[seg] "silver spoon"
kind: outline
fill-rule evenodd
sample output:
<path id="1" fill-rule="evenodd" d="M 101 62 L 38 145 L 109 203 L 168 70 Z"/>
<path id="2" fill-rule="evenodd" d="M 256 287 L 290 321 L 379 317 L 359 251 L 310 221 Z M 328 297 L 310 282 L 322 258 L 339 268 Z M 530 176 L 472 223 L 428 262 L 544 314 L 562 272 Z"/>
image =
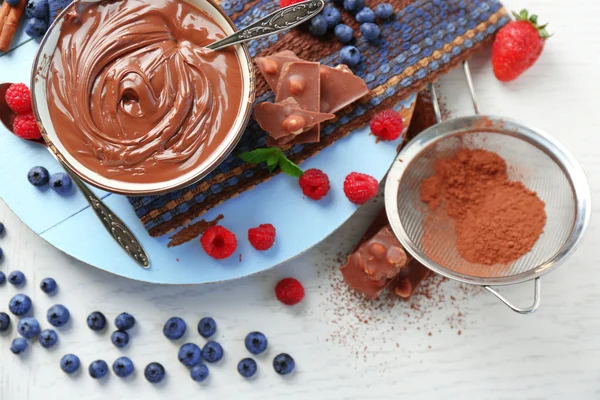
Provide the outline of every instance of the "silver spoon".
<path id="1" fill-rule="evenodd" d="M 266 36 L 284 30 L 290 29 L 309 20 L 318 14 L 324 7 L 324 0 L 310 0 L 294 4 L 278 10 L 225 38 L 206 46 L 206 48 L 213 50 L 218 50 L 228 46 L 244 42 Z"/>
<path id="2" fill-rule="evenodd" d="M 116 242 L 130 255 L 137 264 L 144 268 L 149 268 L 150 262 L 148 257 L 138 241 L 130 230 L 68 167 L 49 150 L 51 154 L 55 157 L 82 193 L 106 229 L 111 235 Z M 0 120 L 9 131 L 14 134 L 12 127 L 13 126 L 14 114 L 7 104 L 5 98 L 5 92 L 12 83 L 0 83 Z M 41 138 L 36 140 L 29 140 L 47 148 L 46 142 Z"/>

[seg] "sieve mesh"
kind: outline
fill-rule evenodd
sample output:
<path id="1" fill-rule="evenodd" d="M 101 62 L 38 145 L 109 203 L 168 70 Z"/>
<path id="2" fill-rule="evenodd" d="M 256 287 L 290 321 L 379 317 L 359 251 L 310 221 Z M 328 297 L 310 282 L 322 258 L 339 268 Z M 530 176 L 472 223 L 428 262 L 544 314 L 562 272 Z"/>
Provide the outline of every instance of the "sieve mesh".
<path id="1" fill-rule="evenodd" d="M 435 260 L 441 265 L 454 273 L 477 279 L 509 277 L 528 272 L 547 262 L 560 252 L 572 235 L 576 221 L 576 199 L 570 179 L 552 156 L 530 142 L 522 139 L 512 131 L 496 128 L 488 130 L 484 128 L 465 130 L 456 130 L 452 133 L 443 135 L 440 140 L 433 140 L 409 161 L 398 183 L 397 203 L 400 222 L 408 240 L 430 261 Z M 443 212 L 428 210 L 426 205 L 420 201 L 420 182 L 434 174 L 434 162 L 441 157 L 451 157 L 458 149 L 464 148 L 483 149 L 497 153 L 506 161 L 509 168 L 509 179 L 523 182 L 525 186 L 534 191 L 545 204 L 547 222 L 543 232 L 531 251 L 519 259 L 507 265 L 482 265 L 470 263 L 464 260 L 457 251 L 452 222 Z M 424 249 L 424 226 L 427 220 L 427 247 Z"/>

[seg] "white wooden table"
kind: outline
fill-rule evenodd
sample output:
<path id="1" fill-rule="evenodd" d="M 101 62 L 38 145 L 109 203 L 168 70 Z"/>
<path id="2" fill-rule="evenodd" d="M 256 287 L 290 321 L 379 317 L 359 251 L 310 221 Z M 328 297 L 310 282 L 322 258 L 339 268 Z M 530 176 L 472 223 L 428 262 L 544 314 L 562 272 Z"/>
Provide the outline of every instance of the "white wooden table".
<path id="1" fill-rule="evenodd" d="M 60 345 L 49 351 L 35 343 L 23 357 L 13 356 L 8 349 L 15 330 L 0 336 L 0 400 L 43 399 L 159 399 L 182 400 L 191 398 L 324 399 L 397 399 L 410 397 L 432 399 L 600 399 L 600 270 L 597 259 L 600 254 L 600 228 L 594 219 L 583 244 L 568 263 L 543 279 L 541 309 L 532 316 L 518 316 L 486 293 L 465 295 L 456 283 L 444 282 L 440 288 L 448 302 L 420 302 L 420 312 L 400 302 L 393 309 L 363 310 L 358 302 L 345 306 L 331 287 L 339 252 L 345 252 L 353 245 L 379 206 L 373 203 L 365 207 L 320 246 L 275 270 L 237 282 L 207 286 L 169 287 L 149 285 L 121 279 L 81 264 L 56 250 L 23 226 L 1 202 L 0 219 L 8 228 L 0 243 L 6 255 L 0 271 L 22 270 L 29 280 L 23 290 L 33 298 L 36 315 L 45 327 L 45 311 L 51 304 L 61 303 L 70 308 L 73 318 L 71 325 L 60 331 Z M 555 135 L 578 157 L 588 175 L 594 196 L 600 196 L 600 125 L 598 114 L 600 51 L 598 47 L 600 4 L 594 0 L 578 0 L 576 6 L 553 0 L 507 1 L 507 6 L 534 10 L 556 35 L 549 41 L 539 65 L 513 84 L 505 85 L 495 81 L 487 53 L 471 62 L 482 111 L 511 116 Z M 203 344 L 194 327 L 201 316 L 212 315 L 220 326 L 216 337 L 226 349 L 225 361 L 211 368 L 210 382 L 198 386 L 175 357 L 179 343 L 172 343 L 162 336 L 162 326 L 168 317 L 177 315 L 188 321 L 187 340 Z M 110 332 L 96 336 L 85 324 L 86 315 L 97 308 L 111 318 L 126 310 L 139 320 L 129 347 L 119 351 L 110 342 Z M 251 330 L 261 330 L 268 336 L 270 349 L 267 357 L 258 357 L 259 377 L 245 382 L 236 371 L 237 362 L 246 355 L 242 338 Z M 120 355 L 130 356 L 136 365 L 136 376 L 124 381 L 113 375 L 101 383 L 87 376 L 87 365 L 100 357 L 110 363 Z M 307 288 L 306 300 L 298 307 L 288 308 L 274 300 L 273 285 L 284 276 L 296 276 Z M 447 103 L 460 114 L 468 113 L 468 99 L 461 75 L 457 70 L 443 79 L 441 87 Z M 297 371 L 286 380 L 276 375 L 270 366 L 273 355 L 287 351 L 296 358 Z M 162 385 L 152 386 L 143 377 L 143 367 L 153 360 L 165 365 L 168 376 Z M 61 355 L 72 352 L 80 356 L 84 370 L 75 377 L 66 376 L 57 365 Z M 59 282 L 59 293 L 50 299 L 37 288 L 40 280 L 49 275 Z M 502 289 L 517 301 L 530 302 L 531 285 Z M 0 311 L 18 290 L 6 284 L 0 288 Z M 356 316 L 374 318 L 369 324 L 359 323 Z"/>

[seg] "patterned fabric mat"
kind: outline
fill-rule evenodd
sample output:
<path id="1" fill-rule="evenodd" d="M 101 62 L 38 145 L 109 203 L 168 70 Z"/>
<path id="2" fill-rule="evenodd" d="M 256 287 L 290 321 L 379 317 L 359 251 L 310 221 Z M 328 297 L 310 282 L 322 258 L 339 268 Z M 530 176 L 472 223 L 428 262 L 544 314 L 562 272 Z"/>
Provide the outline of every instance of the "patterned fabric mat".
<path id="1" fill-rule="evenodd" d="M 354 129 L 365 125 L 376 112 L 391 107 L 411 93 L 417 91 L 466 59 L 483 45 L 501 26 L 510 21 L 507 12 L 497 0 L 389 0 L 397 14 L 390 20 L 380 24 L 381 35 L 377 44 L 367 42 L 359 35 L 359 25 L 349 13 L 342 10 L 342 21 L 355 30 L 355 45 L 362 54 L 361 63 L 354 69 L 355 73 L 366 81 L 371 93 L 360 101 L 340 111 L 332 122 L 322 124 L 321 141 L 315 144 L 296 145 L 286 151 L 286 155 L 297 164 L 343 137 Z M 157 196 L 131 197 L 129 201 L 151 236 L 160 236 L 182 227 L 212 208 L 272 177 L 264 164 L 256 165 L 246 164 L 237 157 L 239 153 L 266 146 L 267 135 L 252 119 L 237 147 L 223 163 L 203 180 L 186 188 Z M 335 66 L 340 63 L 339 50 L 344 46 L 329 33 L 323 38 L 316 38 L 303 29 L 295 29 L 284 34 L 277 34 L 249 42 L 250 56 L 266 55 L 285 50 L 293 50 L 301 58 Z M 240 28 L 278 9 L 278 0 L 222 0 L 220 5 Z M 256 102 L 273 101 L 274 97 L 263 78 L 257 74 Z M 381 1 L 367 0 L 365 5 L 373 7 Z"/>

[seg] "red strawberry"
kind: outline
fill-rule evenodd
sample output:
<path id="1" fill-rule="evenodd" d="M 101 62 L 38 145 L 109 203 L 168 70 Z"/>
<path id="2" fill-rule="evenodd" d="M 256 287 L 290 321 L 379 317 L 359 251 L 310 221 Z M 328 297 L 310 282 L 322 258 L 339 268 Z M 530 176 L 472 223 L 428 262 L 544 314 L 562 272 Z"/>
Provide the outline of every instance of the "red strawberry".
<path id="1" fill-rule="evenodd" d="M 537 22 L 537 15 L 533 15 L 529 16 L 527 10 L 522 10 L 519 14 L 513 13 L 517 21 L 512 21 L 500 29 L 495 39 L 492 50 L 492 63 L 494 72 L 496 76 L 500 81 L 507 82 L 514 80 L 533 65 L 541 55 L 546 39 L 550 36 L 545 28 L 547 24 L 540 26 Z"/>

